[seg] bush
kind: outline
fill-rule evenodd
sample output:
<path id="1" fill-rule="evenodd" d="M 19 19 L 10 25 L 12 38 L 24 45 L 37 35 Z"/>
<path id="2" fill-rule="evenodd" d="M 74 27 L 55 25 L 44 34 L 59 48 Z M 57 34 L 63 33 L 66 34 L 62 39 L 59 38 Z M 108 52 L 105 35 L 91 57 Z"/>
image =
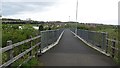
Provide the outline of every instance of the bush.
<path id="1" fill-rule="evenodd" d="M 6 43 L 8 40 L 12 40 L 13 43 L 16 43 L 24 40 L 30 38 L 30 36 L 31 34 L 34 38 L 35 34 L 39 34 L 39 31 L 34 29 L 33 29 L 32 25 L 26 24 L 28 25 L 21 25 L 24 27 L 21 29 L 17 28 L 19 27 L 19 24 L 3 24 L 2 27 L 2 47 L 5 47 L 6 45 Z"/>

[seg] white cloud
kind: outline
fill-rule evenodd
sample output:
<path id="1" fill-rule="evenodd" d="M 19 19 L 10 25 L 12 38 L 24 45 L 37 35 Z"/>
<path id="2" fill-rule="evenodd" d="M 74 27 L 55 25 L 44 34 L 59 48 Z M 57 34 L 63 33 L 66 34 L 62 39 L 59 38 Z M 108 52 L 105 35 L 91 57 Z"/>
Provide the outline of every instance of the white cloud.
<path id="1" fill-rule="evenodd" d="M 118 22 L 117 23 L 118 19 L 117 21 L 118 15 L 118 8 L 117 4 L 118 6 L 118 1 L 116 0 L 85 0 L 83 1 L 79 0 L 82 2 L 79 2 L 79 20 L 80 18 L 82 22 L 83 21 L 84 23 L 84 21 L 89 22 L 98 22 L 108 24 L 117 24 Z"/>

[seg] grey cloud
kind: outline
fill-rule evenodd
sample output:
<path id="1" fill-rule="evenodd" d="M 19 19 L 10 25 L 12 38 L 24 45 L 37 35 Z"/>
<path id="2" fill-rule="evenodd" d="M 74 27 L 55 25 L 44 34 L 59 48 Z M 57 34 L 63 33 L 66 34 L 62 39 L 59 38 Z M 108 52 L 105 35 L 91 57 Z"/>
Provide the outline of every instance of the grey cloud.
<path id="1" fill-rule="evenodd" d="M 45 11 L 46 6 L 47 7 L 50 7 L 54 5 L 56 3 L 54 2 L 3 2 L 2 5 L 2 15 L 4 16 L 17 14 L 24 11 L 37 11 L 42 12 L 40 11 Z"/>

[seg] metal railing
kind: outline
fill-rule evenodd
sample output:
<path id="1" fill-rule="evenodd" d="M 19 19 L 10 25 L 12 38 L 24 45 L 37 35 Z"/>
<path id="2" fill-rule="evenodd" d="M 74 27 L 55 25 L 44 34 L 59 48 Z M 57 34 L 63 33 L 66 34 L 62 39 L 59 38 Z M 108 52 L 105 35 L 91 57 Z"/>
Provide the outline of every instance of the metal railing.
<path id="1" fill-rule="evenodd" d="M 12 66 L 11 64 L 13 63 L 24 56 L 29 53 L 29 57 L 25 59 L 27 60 L 23 61 L 23 63 L 31 59 L 37 52 L 36 50 L 34 54 L 33 51 L 33 49 L 37 48 L 38 51 L 41 43 L 39 40 L 40 37 L 41 39 L 41 35 L 37 36 L 32 38 L 32 35 L 30 39 L 24 40 L 24 41 L 13 44 L 12 43 L 11 39 L 10 41 L 7 41 L 7 46 L 3 48 L 0 49 L 1 52 L 2 50 L 2 55 L 7 55 L 8 57 L 6 61 L 3 60 L 4 63 L 1 64 L 0 67 L 1 68 L 1 67 Z M 26 50 L 23 51 L 20 49 L 23 49 L 22 45 L 25 44 L 27 43 L 30 45 L 25 46 L 28 48 L 23 48 Z M 17 49 L 20 53 L 16 55 L 15 56 L 16 52 L 15 49 Z M 35 43 L 35 45 L 33 45 L 33 40 Z M 17 66 L 19 66 L 23 65 L 21 64 L 19 65 Z M 21 54 L 21 50 L 22 52 Z"/>
<path id="2" fill-rule="evenodd" d="M 78 35 L 83 39 L 92 44 L 95 46 L 96 46 L 102 49 L 103 50 L 107 49 L 106 48 L 106 43 L 105 45 L 106 41 L 107 33 L 101 32 L 103 33 L 99 32 L 91 31 L 78 29 L 77 34 Z"/>
<path id="3" fill-rule="evenodd" d="M 87 43 L 92 44 L 92 46 L 94 46 L 100 49 L 101 51 L 107 53 L 105 54 L 110 54 L 110 57 L 114 58 L 117 62 L 120 62 L 120 54 L 119 56 L 120 52 L 120 51 L 118 43 L 120 41 L 114 40 L 116 39 L 112 40 L 114 39 L 110 39 L 106 36 L 108 36 L 108 34 L 104 32 L 99 32 L 86 30 L 78 29 L 77 31 L 77 35 L 81 38 L 85 40 Z M 71 31 L 75 33 L 75 29 L 70 29 Z"/>
<path id="4" fill-rule="evenodd" d="M 2 56 L 8 56 L 7 59 L 8 60 L 3 60 L 3 62 L 4 63 L 0 64 L 0 68 L 2 67 L 11 66 L 12 66 L 13 63 L 18 61 L 19 59 L 25 57 L 23 56 L 27 55 L 27 59 L 26 57 L 25 60 L 17 66 L 20 67 L 20 66 L 28 61 L 37 54 L 38 56 L 39 54 L 37 53 L 41 53 L 41 49 L 48 46 L 49 45 L 53 43 L 57 40 L 61 33 L 62 33 L 63 29 L 59 29 L 57 30 L 53 30 L 41 31 L 41 35 L 37 36 L 32 38 L 32 36 L 30 36 L 30 39 L 27 39 L 23 41 L 13 44 L 12 43 L 11 39 L 10 41 L 7 41 L 7 46 L 2 48 L 0 48 L 0 52 L 2 52 Z M 16 52 L 18 51 L 19 53 Z"/>
<path id="5" fill-rule="evenodd" d="M 116 61 L 120 63 L 120 51 L 118 42 L 120 42 L 114 39 L 112 39 L 106 38 L 106 42 L 107 40 L 106 45 L 107 43 L 106 53 L 109 53 L 111 57 L 115 59 Z"/>
<path id="6" fill-rule="evenodd" d="M 49 46 L 50 44 L 54 44 L 57 40 L 61 33 L 62 33 L 63 29 L 56 29 L 58 30 L 53 30 L 41 31 L 41 49 L 45 49 L 44 48 Z"/>

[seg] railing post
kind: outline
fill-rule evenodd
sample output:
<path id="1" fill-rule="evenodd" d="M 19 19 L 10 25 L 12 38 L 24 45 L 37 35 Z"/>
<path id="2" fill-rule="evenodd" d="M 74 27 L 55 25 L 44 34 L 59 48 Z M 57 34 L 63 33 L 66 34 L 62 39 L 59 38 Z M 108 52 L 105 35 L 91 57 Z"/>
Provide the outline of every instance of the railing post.
<path id="1" fill-rule="evenodd" d="M 37 53 L 36 51 L 35 56 L 39 55 L 38 54 L 39 47 L 40 45 L 37 47 Z M 39 39 L 36 39 L 35 42 L 35 44 L 39 43 Z M 36 34 L 36 38 L 38 36 L 37 32 Z"/>
<path id="2" fill-rule="evenodd" d="M 108 39 L 106 37 L 106 53 L 108 53 Z"/>
<path id="3" fill-rule="evenodd" d="M 2 64 L 2 51 L 0 46 L 0 67 Z"/>
<path id="4" fill-rule="evenodd" d="M 8 53 L 9 53 L 8 61 L 9 60 L 13 58 L 13 52 L 14 54 L 13 48 L 12 46 L 12 50 L 11 48 Z M 8 46 L 12 45 L 12 41 L 10 40 L 8 41 L 7 42 L 7 46 Z M 9 68 L 11 68 L 12 65 L 10 63 Z"/>
<path id="5" fill-rule="evenodd" d="M 13 53 L 14 53 L 13 49 L 10 49 L 9 52 L 9 60 L 13 58 Z M 7 46 L 12 45 L 12 41 L 10 40 L 8 41 L 7 42 Z M 13 47 L 12 46 L 12 48 L 13 48 Z"/>
<path id="6" fill-rule="evenodd" d="M 115 41 L 112 41 L 112 48 L 113 46 L 112 51 L 112 57 L 114 57 L 115 53 Z M 115 37 L 114 40 L 116 40 Z"/>
<path id="7" fill-rule="evenodd" d="M 32 46 L 32 41 L 30 41 L 30 49 Z M 30 56 L 32 56 L 32 49 L 30 52 Z M 31 38 L 32 38 L 31 34 L 30 37 Z"/>
<path id="8" fill-rule="evenodd" d="M 108 33 L 104 33 L 106 34 L 105 39 L 106 43 L 105 41 L 105 52 L 108 53 L 108 38 L 107 40 L 108 36 Z"/>
<path id="9" fill-rule="evenodd" d="M 118 49 L 118 61 L 119 59 L 118 63 L 120 64 L 120 41 L 118 41 L 118 46 L 119 44 Z"/>
<path id="10" fill-rule="evenodd" d="M 39 45 L 39 50 L 37 54 L 38 57 L 42 55 L 42 46 L 44 43 L 43 44 L 44 36 L 46 34 L 42 34 L 45 32 L 41 31 L 40 33 L 41 33 L 40 41 L 38 41 L 42 43 Z M 45 40 L 45 42 L 46 42 L 46 41 Z"/>
<path id="11" fill-rule="evenodd" d="M 35 42 L 36 45 L 38 43 L 38 39 L 36 39 Z M 36 38 L 38 36 L 37 32 L 36 34 Z"/>

